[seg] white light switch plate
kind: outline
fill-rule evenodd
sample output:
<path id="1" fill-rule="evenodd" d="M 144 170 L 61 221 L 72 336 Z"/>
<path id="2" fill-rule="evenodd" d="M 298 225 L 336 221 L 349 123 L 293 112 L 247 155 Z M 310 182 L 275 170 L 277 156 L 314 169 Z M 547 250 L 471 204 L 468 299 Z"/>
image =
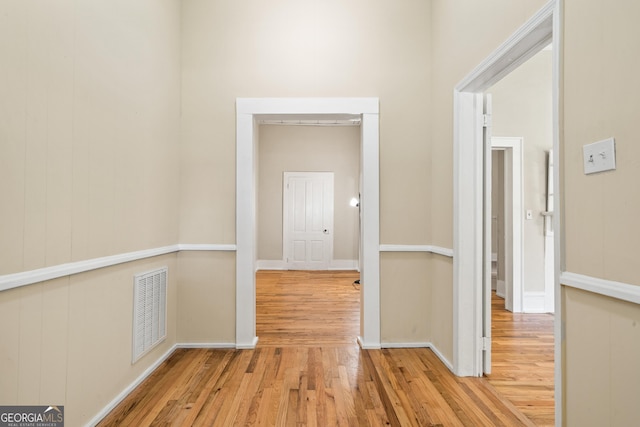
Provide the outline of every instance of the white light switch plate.
<path id="1" fill-rule="evenodd" d="M 589 144 L 583 146 L 584 168 L 584 173 L 589 174 L 616 169 L 615 150 L 615 142 L 613 137 L 605 140 Z"/>

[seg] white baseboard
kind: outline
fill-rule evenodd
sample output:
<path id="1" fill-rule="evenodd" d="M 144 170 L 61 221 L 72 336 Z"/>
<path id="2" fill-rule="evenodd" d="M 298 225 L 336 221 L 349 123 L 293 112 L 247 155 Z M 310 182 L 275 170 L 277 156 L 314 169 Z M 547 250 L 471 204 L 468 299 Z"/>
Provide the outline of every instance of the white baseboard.
<path id="1" fill-rule="evenodd" d="M 429 348 L 431 347 L 431 343 L 427 342 L 414 342 L 412 343 L 381 343 L 381 348 L 397 349 L 400 348 Z"/>
<path id="2" fill-rule="evenodd" d="M 288 270 L 287 266 L 284 260 L 258 260 L 256 263 L 257 270 Z M 358 260 L 332 260 L 328 268 L 330 270 L 358 270 Z"/>
<path id="3" fill-rule="evenodd" d="M 255 349 L 257 345 L 259 338 L 257 336 L 253 338 L 252 342 L 248 343 L 240 344 L 236 343 L 235 346 L 236 349 Z"/>
<path id="4" fill-rule="evenodd" d="M 175 345 L 177 348 L 192 349 L 235 349 L 236 347 L 235 343 L 180 343 Z"/>
<path id="5" fill-rule="evenodd" d="M 523 299 L 523 313 L 546 313 L 545 306 L 545 292 L 524 292 Z"/>
<path id="6" fill-rule="evenodd" d="M 381 348 L 382 347 L 378 344 L 370 345 L 372 344 L 365 344 L 363 338 L 360 336 L 357 337 L 357 342 L 360 347 L 364 350 L 376 350 Z"/>

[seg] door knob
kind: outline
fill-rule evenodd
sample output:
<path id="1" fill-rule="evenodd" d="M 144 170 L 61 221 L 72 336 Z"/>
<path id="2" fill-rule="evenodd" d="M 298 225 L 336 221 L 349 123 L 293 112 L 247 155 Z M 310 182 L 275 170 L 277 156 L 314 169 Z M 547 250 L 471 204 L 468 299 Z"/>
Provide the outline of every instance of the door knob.
<path id="1" fill-rule="evenodd" d="M 325 234 L 329 234 L 329 233 L 328 229 L 324 229 L 323 232 Z"/>

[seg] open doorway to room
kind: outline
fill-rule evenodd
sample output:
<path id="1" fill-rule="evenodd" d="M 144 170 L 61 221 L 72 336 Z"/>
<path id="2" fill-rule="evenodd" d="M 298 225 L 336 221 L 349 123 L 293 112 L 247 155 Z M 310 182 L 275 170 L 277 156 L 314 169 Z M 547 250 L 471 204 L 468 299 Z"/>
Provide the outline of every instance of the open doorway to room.
<path id="1" fill-rule="evenodd" d="M 484 166 L 491 169 L 491 205 L 492 286 L 491 325 L 492 370 L 486 377 L 495 387 L 537 425 L 554 425 L 554 357 L 553 278 L 545 273 L 554 269 L 553 262 L 552 229 L 550 221 L 553 208 L 550 198 L 553 192 L 549 187 L 549 154 L 553 148 L 552 91 L 552 51 L 544 49 L 485 91 L 491 95 L 491 161 Z M 522 388 L 527 389 L 527 398 L 522 398 Z M 527 401 L 536 401 L 535 411 Z"/>
<path id="2" fill-rule="evenodd" d="M 532 313 L 550 313 L 554 312 L 553 273 L 553 230 L 551 222 L 553 208 L 549 184 L 552 180 L 549 173 L 551 164 L 549 156 L 553 147 L 552 92 L 552 50 L 545 48 L 487 90 L 492 99 L 491 136 L 492 160 L 486 164 L 491 170 L 491 211 L 492 269 L 497 275 L 494 289 L 499 296 L 505 299 L 505 306 L 509 311 Z"/>
<path id="3" fill-rule="evenodd" d="M 456 374 L 464 376 L 479 376 L 490 374 L 492 369 L 491 272 L 491 205 L 490 195 L 491 167 L 486 167 L 491 161 L 490 127 L 491 121 L 491 111 L 487 107 L 485 92 L 506 76 L 550 44 L 553 46 L 552 55 L 552 119 L 553 163 L 557 165 L 559 142 L 559 106 L 558 97 L 560 56 L 558 52 L 559 41 L 560 11 L 558 3 L 552 0 L 539 11 L 481 63 L 455 87 L 454 94 L 454 317 L 454 369 Z M 560 238 L 558 206 L 558 182 L 559 172 L 557 166 L 553 172 L 555 207 L 553 222 L 555 232 L 554 241 L 554 296 L 556 316 L 560 316 L 559 295 Z M 557 343 L 560 336 L 559 322 L 553 322 L 554 346 L 554 383 L 555 417 L 562 420 L 561 405 L 562 397 L 561 380 L 561 347 Z"/>
<path id="4" fill-rule="evenodd" d="M 239 98 L 236 102 L 236 143 L 237 147 L 236 166 L 236 245 L 236 348 L 254 348 L 259 340 L 256 331 L 256 272 L 258 265 L 258 185 L 259 171 L 260 121 L 279 120 L 323 121 L 328 120 L 360 120 L 360 130 L 359 149 L 360 155 L 359 198 L 360 216 L 358 235 L 359 259 L 361 288 L 360 295 L 360 320 L 358 342 L 362 348 L 380 348 L 380 288 L 379 265 L 380 261 L 379 228 L 379 107 L 377 98 Z"/>
<path id="5" fill-rule="evenodd" d="M 257 207 L 258 241 L 256 284 L 256 328 L 260 346 L 307 345 L 337 345 L 354 344 L 359 334 L 360 296 L 358 264 L 359 250 L 359 209 L 350 202 L 359 195 L 360 169 L 360 119 L 327 119 L 323 120 L 259 120 L 258 171 L 258 203 Z"/>

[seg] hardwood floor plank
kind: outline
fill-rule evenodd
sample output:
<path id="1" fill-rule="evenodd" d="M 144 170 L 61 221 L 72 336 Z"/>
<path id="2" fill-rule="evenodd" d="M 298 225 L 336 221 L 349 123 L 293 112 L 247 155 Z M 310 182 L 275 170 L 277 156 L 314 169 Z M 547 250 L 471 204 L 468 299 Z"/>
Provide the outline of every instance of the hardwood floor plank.
<path id="1" fill-rule="evenodd" d="M 253 350 L 179 349 L 102 421 L 99 426 L 135 426 L 160 425 L 183 426 L 330 426 L 518 426 L 553 425 L 553 342 L 552 319 L 517 317 L 496 310 L 493 374 L 486 378 L 459 378 L 454 376 L 430 349 L 406 349 L 362 350 L 354 342 L 359 330 L 359 290 L 352 286 L 358 275 L 352 272 L 259 272 L 257 294 L 259 346 Z"/>

